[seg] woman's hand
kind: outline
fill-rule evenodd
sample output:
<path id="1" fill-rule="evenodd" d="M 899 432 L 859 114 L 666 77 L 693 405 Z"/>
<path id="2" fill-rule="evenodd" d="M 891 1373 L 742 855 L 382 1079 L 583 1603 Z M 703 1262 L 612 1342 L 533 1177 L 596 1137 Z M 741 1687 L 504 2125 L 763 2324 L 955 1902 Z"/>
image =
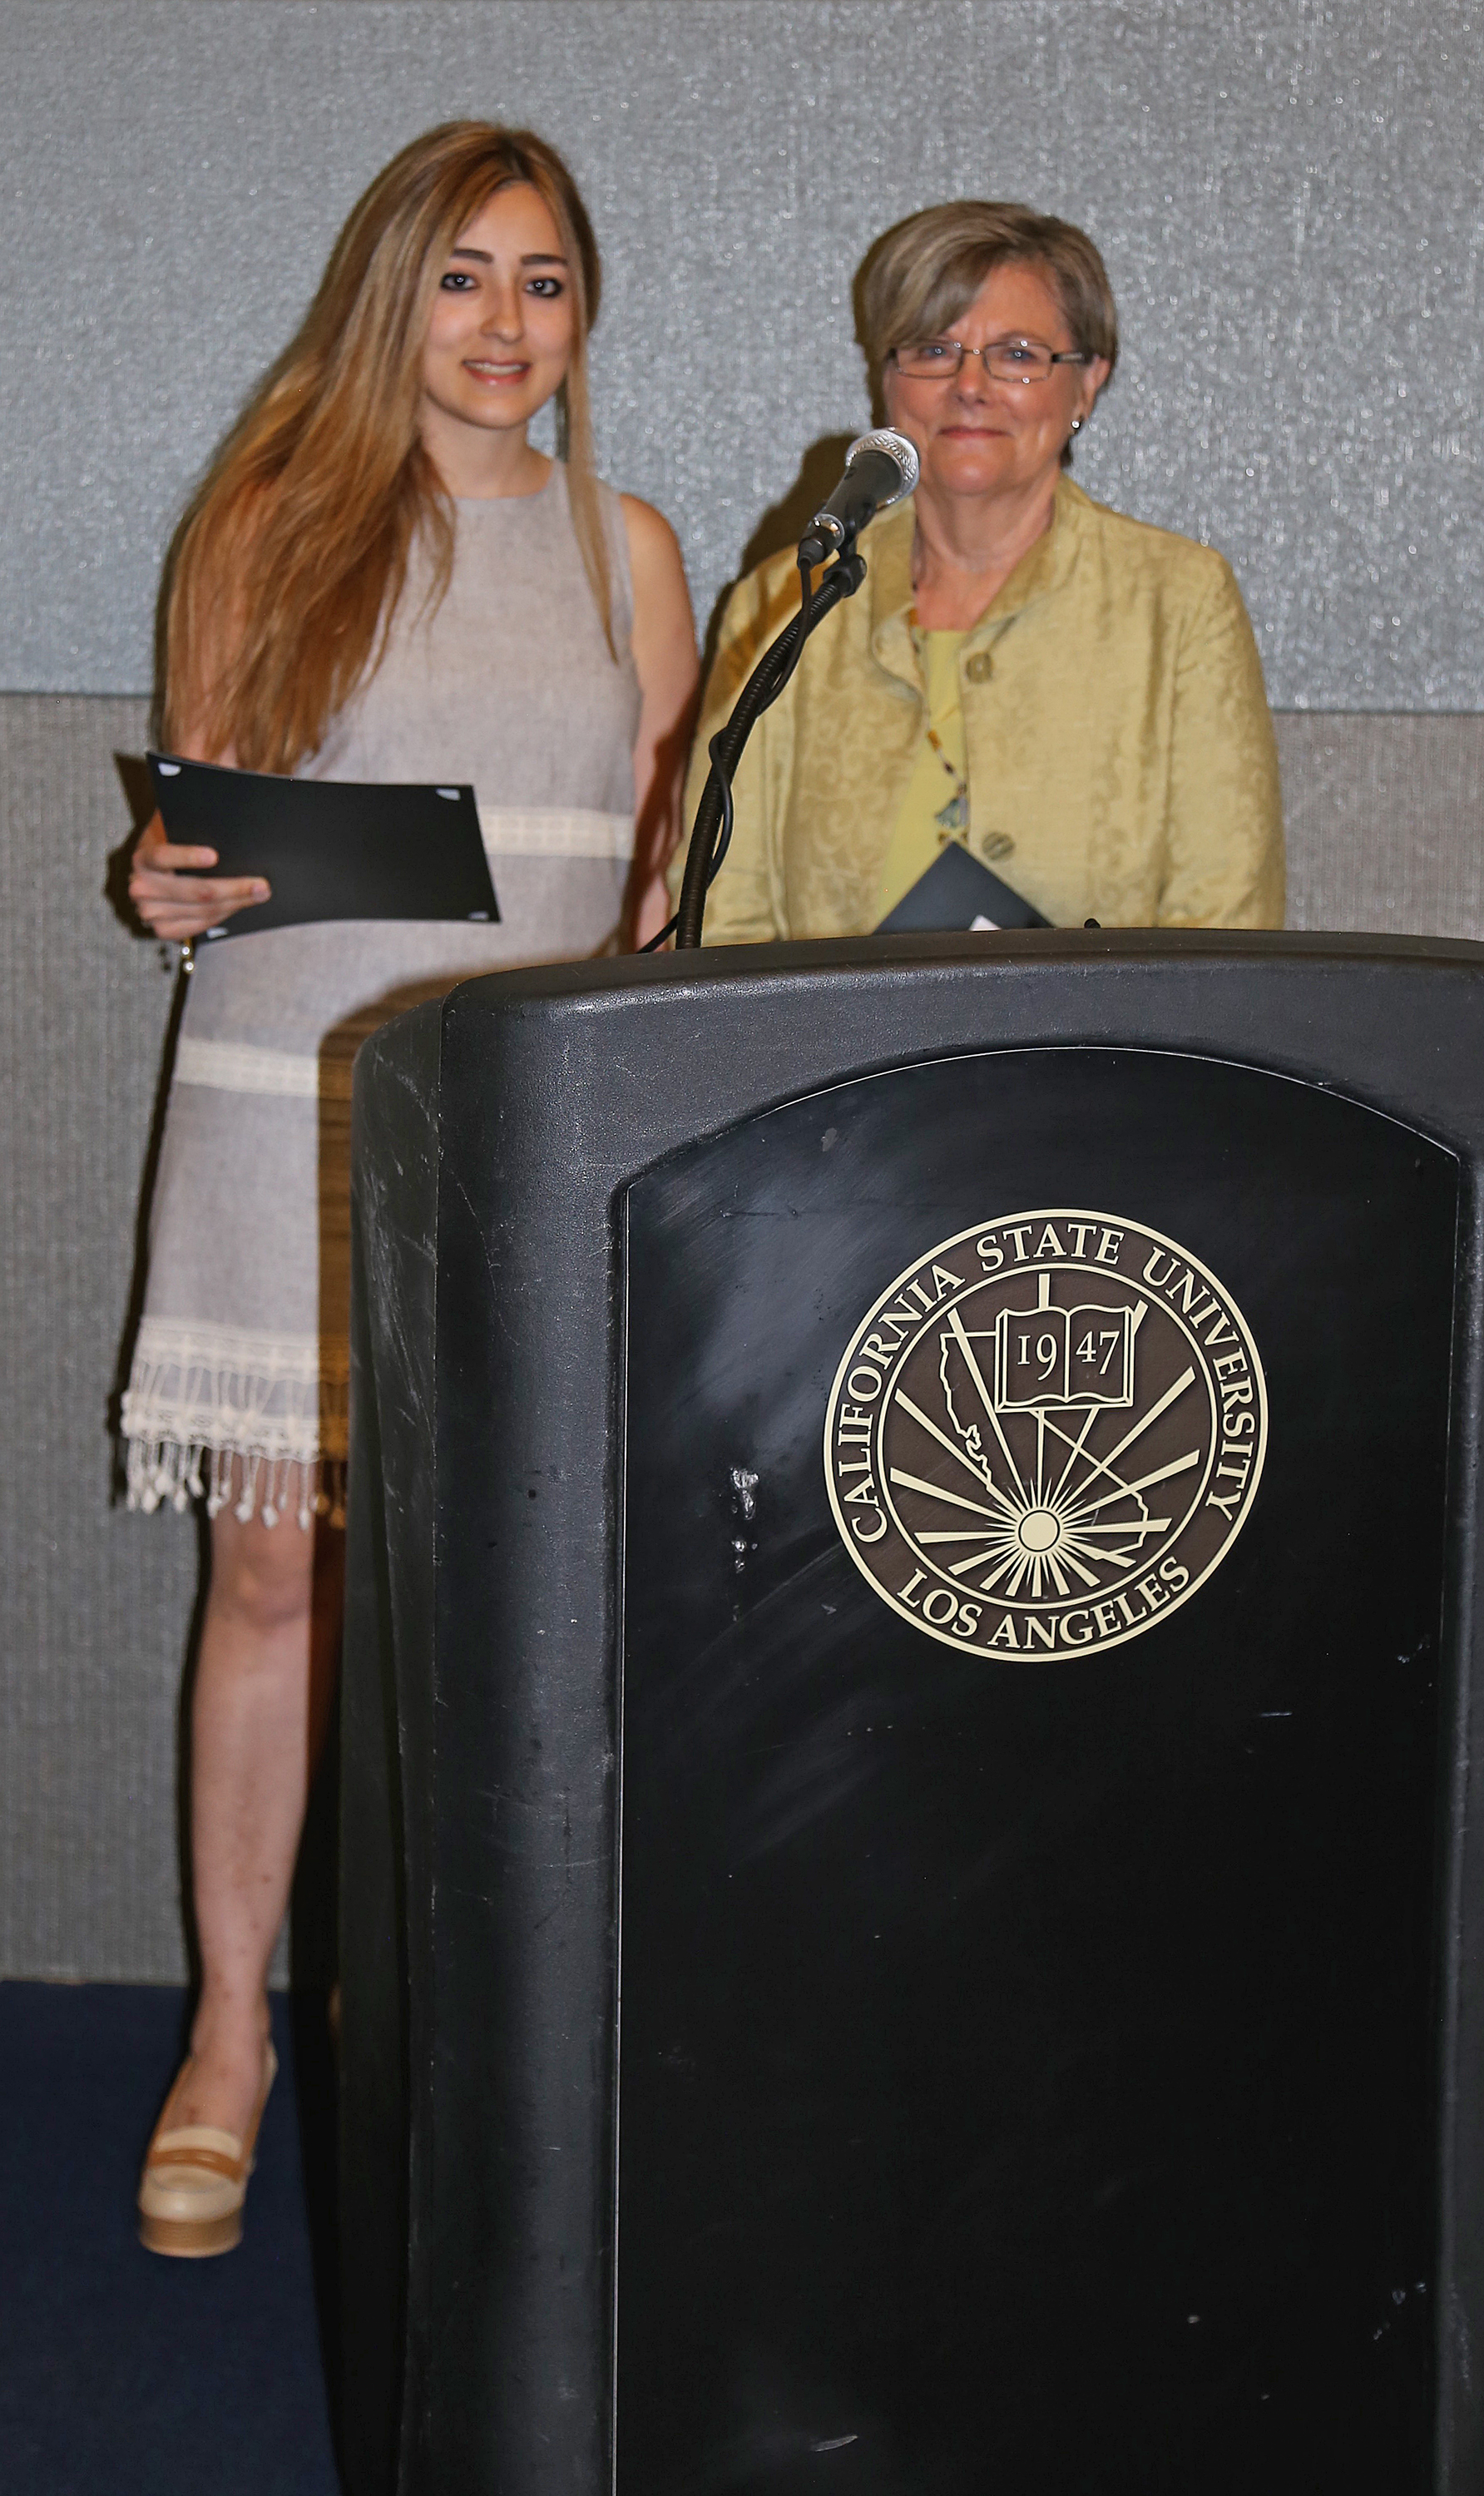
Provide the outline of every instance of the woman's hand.
<path id="1" fill-rule="evenodd" d="M 206 878 L 181 871 L 215 865 L 217 854 L 209 848 L 173 845 L 168 839 L 158 811 L 141 832 L 131 865 L 129 891 L 135 907 L 156 937 L 178 942 L 191 941 L 240 910 L 269 898 L 269 886 L 263 878 Z"/>

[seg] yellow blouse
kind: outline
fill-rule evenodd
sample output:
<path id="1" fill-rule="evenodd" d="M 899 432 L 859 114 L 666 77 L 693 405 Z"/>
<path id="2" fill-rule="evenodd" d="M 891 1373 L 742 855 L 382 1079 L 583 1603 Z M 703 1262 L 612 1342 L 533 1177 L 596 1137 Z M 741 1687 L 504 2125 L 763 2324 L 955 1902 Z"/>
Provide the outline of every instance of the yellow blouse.
<path id="1" fill-rule="evenodd" d="M 1064 476 L 1051 524 L 962 642 L 958 668 L 971 807 L 969 846 L 1055 925 L 1278 926 L 1283 920 L 1283 848 L 1276 748 L 1252 631 L 1231 570 L 1216 551 L 1099 507 Z M 733 845 L 708 900 L 708 944 L 855 934 L 874 928 L 891 839 L 921 754 L 927 692 L 911 627 L 912 501 L 881 515 L 860 540 L 868 579 L 817 629 L 784 696 L 759 721 L 736 777 Z M 692 764 L 686 820 L 692 822 L 707 768 L 706 747 L 760 652 L 798 602 L 796 568 L 787 553 L 760 565 L 729 598 Z"/>
<path id="2" fill-rule="evenodd" d="M 912 634 L 924 681 L 924 732 L 884 858 L 874 905 L 874 924 L 879 924 L 926 872 L 948 840 L 961 835 L 939 820 L 956 793 L 942 757 L 967 785 L 968 765 L 958 665 L 965 633 L 938 630 Z M 928 724 L 939 741 L 937 749 L 928 739 Z"/>

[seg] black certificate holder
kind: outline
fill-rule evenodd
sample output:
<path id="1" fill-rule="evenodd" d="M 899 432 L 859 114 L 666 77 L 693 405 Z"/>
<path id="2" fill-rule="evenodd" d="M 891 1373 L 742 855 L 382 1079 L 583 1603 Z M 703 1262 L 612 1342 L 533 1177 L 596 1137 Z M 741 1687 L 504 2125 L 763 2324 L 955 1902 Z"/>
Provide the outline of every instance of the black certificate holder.
<path id="1" fill-rule="evenodd" d="M 1048 927 L 1051 923 L 976 858 L 961 842 L 951 841 L 881 923 L 876 933 L 962 932 Z"/>
<path id="2" fill-rule="evenodd" d="M 266 878 L 271 895 L 205 931 L 202 943 L 272 928 L 340 919 L 498 922 L 500 914 L 481 839 L 475 791 L 467 785 L 381 784 L 294 778 L 239 770 L 152 752 L 146 757 L 167 835 L 174 844 L 209 846 L 218 856 L 210 876 Z"/>

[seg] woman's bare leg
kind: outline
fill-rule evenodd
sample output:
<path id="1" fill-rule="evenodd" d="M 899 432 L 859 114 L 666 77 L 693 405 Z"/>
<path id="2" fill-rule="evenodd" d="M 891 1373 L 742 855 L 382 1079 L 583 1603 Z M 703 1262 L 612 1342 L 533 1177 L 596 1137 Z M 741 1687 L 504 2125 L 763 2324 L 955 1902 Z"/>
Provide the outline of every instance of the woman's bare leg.
<path id="1" fill-rule="evenodd" d="M 244 1525 L 227 1509 L 212 1522 L 210 1578 L 192 1708 L 191 1838 L 202 1986 L 192 2034 L 192 2052 L 169 2103 L 170 2124 L 205 2123 L 241 2135 L 251 2119 L 262 2083 L 268 1965 L 287 1904 L 312 1774 L 324 1735 L 339 1641 L 343 1535 L 321 1525 L 303 1531 L 290 1513 L 271 1529 L 256 1518 Z"/>

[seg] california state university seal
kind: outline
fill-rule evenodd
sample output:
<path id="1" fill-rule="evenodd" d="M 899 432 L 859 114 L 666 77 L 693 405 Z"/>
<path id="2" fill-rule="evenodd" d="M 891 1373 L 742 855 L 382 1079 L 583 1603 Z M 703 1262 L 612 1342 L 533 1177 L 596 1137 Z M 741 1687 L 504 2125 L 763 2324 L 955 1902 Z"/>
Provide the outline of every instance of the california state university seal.
<path id="1" fill-rule="evenodd" d="M 917 1628 L 951 1646 L 1034 1658 L 1120 1645 L 1147 1631 L 1193 1595 L 1226 1555 L 1248 1516 L 1263 1467 L 1268 1416 L 1261 1360 L 1239 1308 L 1212 1271 L 1176 1241 L 1120 1215 L 1047 1208 L 1005 1216 L 942 1242 L 897 1278 L 864 1318 L 841 1361 L 828 1404 L 824 1454 L 832 1513 L 853 1560 L 884 1602 Z"/>

